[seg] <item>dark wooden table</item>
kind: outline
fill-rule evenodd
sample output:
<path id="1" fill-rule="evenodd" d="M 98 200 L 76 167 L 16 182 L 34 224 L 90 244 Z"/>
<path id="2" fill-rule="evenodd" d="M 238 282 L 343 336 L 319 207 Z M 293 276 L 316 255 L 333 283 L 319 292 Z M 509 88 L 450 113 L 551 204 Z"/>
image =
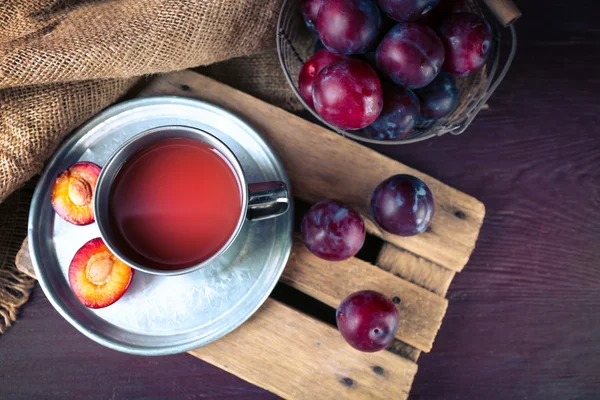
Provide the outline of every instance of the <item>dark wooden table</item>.
<path id="1" fill-rule="evenodd" d="M 546 1 L 519 1 L 524 17 L 518 22 L 519 50 L 509 75 L 489 102 L 489 109 L 481 113 L 465 134 L 402 147 L 378 149 L 484 201 L 488 213 L 475 252 L 466 269 L 454 281 L 449 292 L 450 306 L 432 352 L 422 356 L 412 392 L 415 399 L 600 399 L 600 72 L 600 4 L 595 0 Z M 0 340 L 0 399 L 56 398 L 121 399 L 205 398 L 210 399 L 265 399 L 277 397 L 186 354 L 154 358 L 129 356 L 101 347 L 77 332 L 53 309 L 38 286 L 16 323 Z"/>

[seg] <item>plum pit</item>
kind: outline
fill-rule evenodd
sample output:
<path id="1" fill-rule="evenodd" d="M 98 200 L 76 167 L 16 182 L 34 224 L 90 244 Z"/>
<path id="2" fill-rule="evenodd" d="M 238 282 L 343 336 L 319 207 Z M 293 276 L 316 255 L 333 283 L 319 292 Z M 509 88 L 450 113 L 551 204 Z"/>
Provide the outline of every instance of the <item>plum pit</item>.
<path id="1" fill-rule="evenodd" d="M 90 203 L 92 199 L 92 190 L 89 184 L 81 179 L 77 178 L 70 182 L 69 187 L 69 197 L 73 203 L 77 206 L 82 206 L 86 205 Z"/>
<path id="2" fill-rule="evenodd" d="M 103 253 L 99 254 L 96 254 L 91 257 L 86 266 L 86 276 L 88 280 L 92 283 L 96 285 L 102 285 L 106 283 L 109 279 L 113 268 L 114 263 L 112 259 L 112 255 L 109 253 Z"/>
<path id="3" fill-rule="evenodd" d="M 133 270 L 111 253 L 101 238 L 95 238 L 84 244 L 75 254 L 69 267 L 68 277 L 73 292 L 79 301 L 87 307 L 96 309 L 106 307 L 114 303 L 122 297 L 129 287 L 133 274 Z"/>

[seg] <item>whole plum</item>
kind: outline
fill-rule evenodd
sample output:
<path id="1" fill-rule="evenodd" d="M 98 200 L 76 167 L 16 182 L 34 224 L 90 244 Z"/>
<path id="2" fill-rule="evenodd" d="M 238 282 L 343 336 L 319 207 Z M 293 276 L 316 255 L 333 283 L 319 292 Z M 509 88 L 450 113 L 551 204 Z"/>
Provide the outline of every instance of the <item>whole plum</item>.
<path id="1" fill-rule="evenodd" d="M 376 121 L 363 130 L 364 134 L 370 138 L 380 140 L 393 140 L 403 138 L 411 132 L 419 118 L 419 99 L 411 90 L 400 87 L 391 82 L 385 82 L 383 85 L 383 94 L 384 104 L 382 112 Z"/>
<path id="2" fill-rule="evenodd" d="M 301 8 L 303 17 L 305 22 L 307 26 L 313 33 L 317 34 L 316 26 L 316 22 L 321 5 L 324 0 L 302 0 Z"/>
<path id="3" fill-rule="evenodd" d="M 301 226 L 302 238 L 307 248 L 318 257 L 330 261 L 340 261 L 354 256 L 361 248 L 364 242 L 366 233 L 364 223 L 361 216 L 349 206 L 336 200 L 324 200 L 312 206 L 303 218 Z"/>
<path id="4" fill-rule="evenodd" d="M 435 205 L 432 193 L 425 183 L 414 176 L 402 174 L 393 176 L 381 182 L 373 192 L 371 198 L 371 212 L 377 223 L 381 228 L 390 233 L 401 236 L 412 236 L 424 232 L 429 225 L 435 210 Z"/>
<path id="5" fill-rule="evenodd" d="M 420 108 L 421 116 L 425 119 L 435 119 L 440 118 L 449 114 L 458 106 L 458 93 L 455 78 L 442 70 L 439 75 L 428 85 L 419 89 L 415 89 L 415 93 L 418 97 L 420 101 Z"/>
<path id="6" fill-rule="evenodd" d="M 373 0 L 323 0 L 317 19 L 316 25 L 318 34 L 325 47 L 335 53 L 346 55 L 364 53 L 376 44 L 382 23 L 382 18 L 379 9 Z"/>
<path id="7" fill-rule="evenodd" d="M 383 99 L 381 85 L 376 71 L 365 62 L 357 59 L 347 58 L 335 62 L 324 68 L 316 77 L 313 86 L 313 99 L 315 111 L 327 122 L 342 129 L 355 130 L 364 128 L 375 121 L 381 112 L 383 105 Z"/>
<path id="8" fill-rule="evenodd" d="M 377 48 L 376 58 L 378 68 L 396 83 L 411 89 L 426 86 L 437 76 L 444 62 L 444 47 L 440 39 L 431 28 L 417 23 L 400 23 L 389 32 L 385 36 Z"/>
<path id="9" fill-rule="evenodd" d="M 387 297 L 380 293 L 369 290 L 364 290 L 350 295 L 341 302 L 336 311 L 336 320 L 338 329 L 342 336 L 352 347 L 364 352 L 373 352 L 383 350 L 392 343 L 399 325 L 399 315 L 394 303 Z"/>
<path id="10" fill-rule="evenodd" d="M 490 25 L 480 16 L 472 13 L 457 13 L 449 16 L 444 19 L 438 29 L 439 34 L 445 48 L 446 56 L 443 69 L 457 76 L 465 76 L 473 73 L 481 69 L 488 59 L 490 54 L 492 41 L 492 33 Z"/>
<path id="11" fill-rule="evenodd" d="M 415 21 L 427 14 L 435 7 L 436 7 L 441 0 L 377 0 L 378 3 L 383 12 L 385 13 L 393 19 L 397 21 Z"/>

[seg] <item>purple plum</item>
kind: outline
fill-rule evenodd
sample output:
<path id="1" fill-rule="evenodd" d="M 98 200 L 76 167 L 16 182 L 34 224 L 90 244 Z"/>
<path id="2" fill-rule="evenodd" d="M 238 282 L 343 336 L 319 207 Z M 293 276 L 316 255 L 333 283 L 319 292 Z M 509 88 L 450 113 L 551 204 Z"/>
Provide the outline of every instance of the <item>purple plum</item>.
<path id="1" fill-rule="evenodd" d="M 303 218 L 301 226 L 302 238 L 307 248 L 318 257 L 330 261 L 340 261 L 354 256 L 361 248 L 364 242 L 366 233 L 364 223 L 361 216 L 349 206 L 336 200 L 324 200 L 312 206 Z"/>
<path id="2" fill-rule="evenodd" d="M 402 174 L 393 176 L 381 182 L 373 192 L 371 198 L 371 212 L 377 223 L 382 229 L 390 233 L 401 236 L 412 236 L 424 232 L 429 226 L 435 210 L 435 205 L 432 193 L 425 183 L 414 176 Z"/>
<path id="3" fill-rule="evenodd" d="M 455 78 L 451 75 L 441 70 L 439 75 L 428 85 L 419 89 L 415 89 L 415 93 L 418 97 L 420 101 L 420 107 L 421 115 L 425 120 L 441 118 L 451 113 L 457 107 L 459 98 Z"/>
<path id="4" fill-rule="evenodd" d="M 415 23 L 400 23 L 385 35 L 378 47 L 376 57 L 379 70 L 389 77 L 396 83 L 411 89 L 426 86 L 437 76 L 444 62 L 444 47 L 440 39 L 431 28 Z"/>
<path id="5" fill-rule="evenodd" d="M 316 25 L 318 34 L 325 47 L 331 51 L 342 55 L 359 54 L 364 53 L 376 45 L 382 22 L 381 14 L 374 0 L 323 0 L 317 19 Z"/>
<path id="6" fill-rule="evenodd" d="M 383 109 L 377 120 L 369 126 L 363 129 L 363 133 L 370 138 L 380 140 L 394 140 L 403 138 L 411 132 L 419 118 L 419 101 L 417 97 L 411 90 L 400 87 L 391 82 L 386 82 L 382 85 L 384 104 Z"/>
<path id="7" fill-rule="evenodd" d="M 313 99 L 315 111 L 327 122 L 342 129 L 355 130 L 364 128 L 374 122 L 381 112 L 383 105 L 383 99 L 381 85 L 376 72 L 366 62 L 356 59 L 347 58 L 335 62 L 324 68 L 316 77 L 313 86 Z"/>
<path id="8" fill-rule="evenodd" d="M 342 336 L 352 347 L 364 352 L 373 352 L 383 350 L 392 343 L 399 325 L 399 315 L 395 305 L 389 298 L 378 292 L 365 290 L 350 295 L 341 302 L 336 311 L 336 320 L 338 329 Z"/>
<path id="9" fill-rule="evenodd" d="M 445 48 L 446 57 L 442 68 L 453 75 L 461 76 L 465 76 L 473 73 L 479 70 L 484 66 L 488 59 L 491 51 L 492 39 L 492 33 L 490 25 L 481 16 L 471 13 L 457 13 L 449 16 L 444 19 L 438 29 L 439 34 Z"/>
<path id="10" fill-rule="evenodd" d="M 437 5 L 441 0 L 377 0 L 378 3 L 383 12 L 385 13 L 393 19 L 397 21 L 415 21 L 425 15 Z"/>
<path id="11" fill-rule="evenodd" d="M 302 6 L 301 4 L 302 14 L 305 22 L 307 26 L 313 33 L 317 34 L 316 23 L 319 11 L 323 0 L 302 0 Z"/>

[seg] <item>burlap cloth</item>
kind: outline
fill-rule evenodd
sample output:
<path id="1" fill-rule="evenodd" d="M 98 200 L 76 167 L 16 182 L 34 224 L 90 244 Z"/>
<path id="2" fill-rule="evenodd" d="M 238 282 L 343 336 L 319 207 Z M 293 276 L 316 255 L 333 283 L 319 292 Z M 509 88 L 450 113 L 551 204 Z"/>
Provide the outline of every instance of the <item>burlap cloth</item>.
<path id="1" fill-rule="evenodd" d="M 126 94 L 143 76 L 202 66 L 201 72 L 270 102 L 288 108 L 299 107 L 281 74 L 274 48 L 275 24 L 282 0 L 0 0 L 0 202 L 0 334 L 15 320 L 18 307 L 27 300 L 34 281 L 16 270 L 13 259 L 26 233 L 27 212 L 32 190 L 31 184 L 7 197 L 40 171 L 63 137 L 84 121 Z"/>

